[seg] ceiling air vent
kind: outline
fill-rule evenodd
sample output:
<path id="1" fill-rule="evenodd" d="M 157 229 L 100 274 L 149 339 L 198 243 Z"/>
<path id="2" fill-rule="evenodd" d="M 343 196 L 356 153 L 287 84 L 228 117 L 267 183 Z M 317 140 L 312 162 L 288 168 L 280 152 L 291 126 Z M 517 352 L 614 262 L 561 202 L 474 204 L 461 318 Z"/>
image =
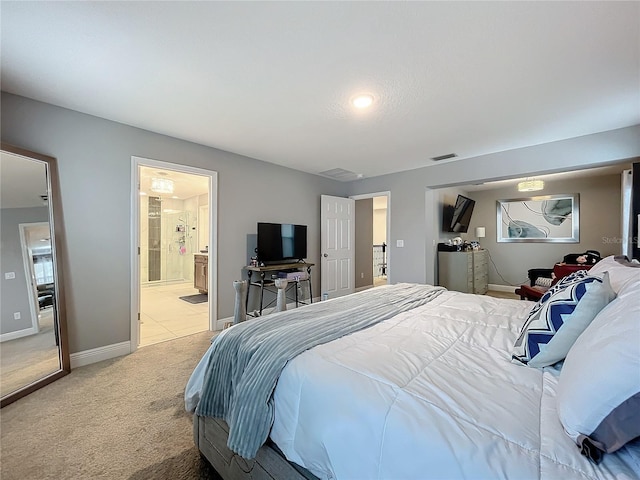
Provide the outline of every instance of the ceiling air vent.
<path id="1" fill-rule="evenodd" d="M 457 154 L 453 153 L 451 153 L 449 154 L 442 155 L 440 156 L 432 157 L 431 160 L 435 161 L 439 161 L 453 158 L 457 157 Z"/>
<path id="2" fill-rule="evenodd" d="M 360 178 L 357 174 L 351 171 L 340 168 L 336 168 L 328 170 L 318 173 L 320 175 L 341 181 L 351 181 Z"/>

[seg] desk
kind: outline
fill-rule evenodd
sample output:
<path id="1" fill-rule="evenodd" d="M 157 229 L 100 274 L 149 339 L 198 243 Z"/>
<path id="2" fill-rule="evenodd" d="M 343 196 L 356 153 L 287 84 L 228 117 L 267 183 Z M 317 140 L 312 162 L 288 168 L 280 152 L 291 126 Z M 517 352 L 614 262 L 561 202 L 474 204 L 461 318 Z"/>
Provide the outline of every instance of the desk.
<path id="1" fill-rule="evenodd" d="M 274 286 L 274 279 L 270 278 L 265 278 L 268 272 L 274 274 L 278 272 L 291 271 L 297 271 L 304 272 L 306 269 L 307 278 L 298 280 L 292 279 L 288 281 L 295 286 L 295 296 L 296 308 L 300 302 L 298 298 L 298 293 L 297 284 L 302 281 L 307 281 L 309 286 L 309 302 L 312 303 L 311 270 L 313 263 L 303 263 L 297 262 L 293 263 L 259 266 L 250 266 L 242 267 L 247 270 L 248 278 L 248 284 L 246 300 L 246 304 L 247 314 L 249 314 L 248 304 L 252 285 L 260 288 L 260 304 L 259 315 L 262 315 L 263 308 L 264 292 L 265 286 L 268 287 Z M 252 276 L 254 272 L 258 273 L 260 278 L 252 282 Z"/>

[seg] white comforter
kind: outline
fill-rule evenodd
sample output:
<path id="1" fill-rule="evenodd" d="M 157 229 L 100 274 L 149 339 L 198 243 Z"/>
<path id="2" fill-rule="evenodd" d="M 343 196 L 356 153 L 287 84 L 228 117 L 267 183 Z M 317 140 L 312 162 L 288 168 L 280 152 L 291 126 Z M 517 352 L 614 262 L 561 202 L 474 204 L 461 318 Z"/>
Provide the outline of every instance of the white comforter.
<path id="1" fill-rule="evenodd" d="M 275 420 L 270 436 L 289 459 L 305 467 L 322 479 L 389 479 L 508 478 L 512 479 L 637 478 L 640 471 L 640 446 L 637 442 L 604 459 L 598 467 L 581 455 L 576 446 L 564 433 L 556 414 L 555 397 L 559 371 L 552 369 L 541 370 L 511 363 L 511 351 L 514 341 L 532 303 L 450 292 L 445 292 L 432 302 L 367 329 L 310 350 L 291 360 L 282 373 L 275 391 Z"/>

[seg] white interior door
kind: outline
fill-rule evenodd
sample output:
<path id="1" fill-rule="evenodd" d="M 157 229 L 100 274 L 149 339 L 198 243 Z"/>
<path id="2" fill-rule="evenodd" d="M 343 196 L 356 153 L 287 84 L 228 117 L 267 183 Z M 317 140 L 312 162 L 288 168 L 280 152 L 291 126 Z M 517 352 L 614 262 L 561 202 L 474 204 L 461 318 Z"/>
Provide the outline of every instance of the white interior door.
<path id="1" fill-rule="evenodd" d="M 321 294 L 328 294 L 329 298 L 339 297 L 354 292 L 355 230 L 355 200 L 348 198 L 321 195 Z"/>

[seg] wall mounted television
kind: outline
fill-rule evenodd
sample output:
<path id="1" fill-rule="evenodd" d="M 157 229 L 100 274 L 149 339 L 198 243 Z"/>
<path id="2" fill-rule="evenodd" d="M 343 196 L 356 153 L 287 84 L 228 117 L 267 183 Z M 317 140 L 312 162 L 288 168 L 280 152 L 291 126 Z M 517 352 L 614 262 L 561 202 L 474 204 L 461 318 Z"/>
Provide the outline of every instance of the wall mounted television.
<path id="1" fill-rule="evenodd" d="M 301 225 L 259 222 L 257 224 L 257 258 L 259 262 L 266 264 L 274 264 L 302 260 L 307 257 L 307 225 Z"/>
<path id="2" fill-rule="evenodd" d="M 475 201 L 463 195 L 458 195 L 455 206 L 445 206 L 443 210 L 443 231 L 445 232 L 466 233 L 468 230 L 472 213 L 475 205 Z"/>

